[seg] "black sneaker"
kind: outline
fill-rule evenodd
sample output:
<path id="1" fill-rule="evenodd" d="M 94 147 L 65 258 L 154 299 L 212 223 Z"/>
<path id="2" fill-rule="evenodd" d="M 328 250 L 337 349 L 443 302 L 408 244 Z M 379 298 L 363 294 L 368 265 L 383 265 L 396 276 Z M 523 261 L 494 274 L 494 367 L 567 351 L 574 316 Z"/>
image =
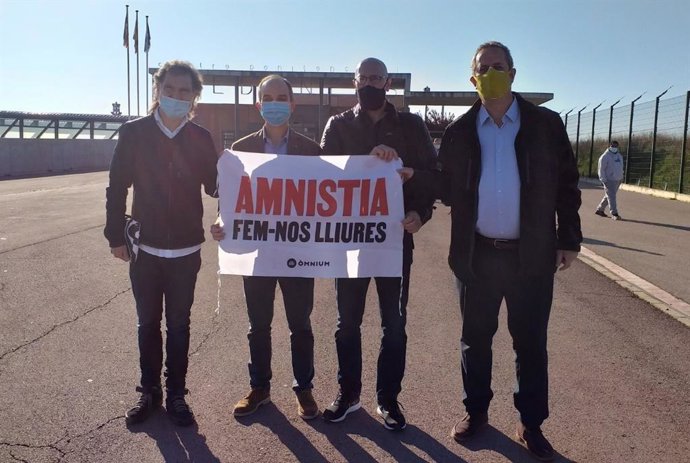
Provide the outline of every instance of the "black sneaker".
<path id="1" fill-rule="evenodd" d="M 402 431 L 406 426 L 406 421 L 404 416 L 401 411 L 401 406 L 397 400 L 393 400 L 386 403 L 379 404 L 377 408 L 377 414 L 383 418 L 383 424 L 386 429 L 393 431 Z"/>
<path id="2" fill-rule="evenodd" d="M 358 396 L 352 397 L 345 394 L 341 391 L 333 403 L 323 411 L 323 417 L 326 421 L 333 422 L 340 422 L 344 420 L 348 414 L 361 408 L 360 400 Z"/>
<path id="3" fill-rule="evenodd" d="M 154 411 L 162 405 L 162 392 L 160 387 L 154 387 L 150 389 L 145 389 L 141 387 L 137 387 L 136 390 L 141 393 L 140 397 L 136 404 L 129 410 L 125 413 L 125 421 L 127 425 L 131 425 L 140 423 L 146 420 L 151 414 Z"/>
<path id="4" fill-rule="evenodd" d="M 596 209 L 595 214 L 602 217 L 608 217 L 606 213 L 604 211 L 600 210 L 597 210 Z"/>
<path id="5" fill-rule="evenodd" d="M 179 394 L 166 397 L 166 409 L 171 420 L 175 425 L 182 426 L 189 426 L 195 423 L 195 417 L 190 407 L 186 402 L 183 394 Z"/>
<path id="6" fill-rule="evenodd" d="M 612 219 L 615 220 L 620 220 L 622 219 L 620 215 L 616 213 L 617 214 L 612 214 Z"/>

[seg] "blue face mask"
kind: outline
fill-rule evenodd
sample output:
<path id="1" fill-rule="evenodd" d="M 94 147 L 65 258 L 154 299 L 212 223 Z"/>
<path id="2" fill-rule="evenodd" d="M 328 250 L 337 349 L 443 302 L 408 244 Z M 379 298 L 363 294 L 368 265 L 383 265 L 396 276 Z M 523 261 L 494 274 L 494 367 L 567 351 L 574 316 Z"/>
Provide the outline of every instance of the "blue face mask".
<path id="1" fill-rule="evenodd" d="M 261 116 L 266 122 L 268 124 L 272 126 L 281 126 L 287 123 L 291 114 L 291 107 L 289 102 L 277 101 L 271 101 L 261 103 Z"/>
<path id="2" fill-rule="evenodd" d="M 161 95 L 159 102 L 160 109 L 165 113 L 165 115 L 173 119 L 180 119 L 188 115 L 192 105 L 190 101 L 180 100 L 175 99 L 168 97 L 164 95 Z"/>

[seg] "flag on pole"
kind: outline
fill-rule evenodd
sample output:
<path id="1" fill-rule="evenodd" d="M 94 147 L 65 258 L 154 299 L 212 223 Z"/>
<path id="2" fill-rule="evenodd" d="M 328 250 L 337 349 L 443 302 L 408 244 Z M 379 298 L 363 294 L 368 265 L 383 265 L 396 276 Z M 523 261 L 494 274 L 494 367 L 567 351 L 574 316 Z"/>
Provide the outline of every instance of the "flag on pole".
<path id="1" fill-rule="evenodd" d="M 148 18 L 147 16 L 146 25 L 146 29 L 145 40 L 144 49 L 145 53 L 148 53 L 150 48 L 151 42 L 151 37 L 148 22 Z"/>
<path id="2" fill-rule="evenodd" d="M 128 21 L 128 9 L 127 11 L 124 25 L 123 40 L 123 46 L 128 49 L 129 43 L 128 38 L 129 34 Z"/>
<path id="3" fill-rule="evenodd" d="M 134 49 L 135 53 L 138 54 L 138 14 L 135 21 L 135 26 L 133 35 Z"/>

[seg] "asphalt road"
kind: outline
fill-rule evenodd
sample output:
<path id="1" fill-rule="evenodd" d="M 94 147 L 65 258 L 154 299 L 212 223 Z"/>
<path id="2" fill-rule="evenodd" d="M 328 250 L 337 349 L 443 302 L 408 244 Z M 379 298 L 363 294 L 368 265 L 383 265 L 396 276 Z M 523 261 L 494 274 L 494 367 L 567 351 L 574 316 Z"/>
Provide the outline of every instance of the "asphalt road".
<path id="1" fill-rule="evenodd" d="M 461 447 L 448 436 L 453 424 L 463 416 L 459 362 L 460 321 L 453 278 L 446 265 L 449 225 L 447 210 L 441 207 L 418 235 L 409 308 L 407 371 L 400 398 L 410 425 L 399 435 L 384 430 L 375 414 L 375 363 L 380 332 L 375 293 L 372 289 L 363 326 L 364 372 L 363 408 L 340 424 L 328 424 L 319 419 L 307 423 L 298 418 L 292 392 L 288 334 L 282 304 L 278 296 L 274 323 L 273 402 L 252 416 L 238 420 L 231 415 L 232 405 L 248 391 L 246 318 L 240 277 L 222 277 L 220 291 L 216 273 L 216 246 L 206 242 L 193 312 L 188 385 L 199 426 L 177 429 L 162 411 L 132 430 L 125 428 L 123 413 L 136 399 L 137 368 L 136 321 L 126 264 L 112 258 L 102 234 L 106 172 L 56 177 L 0 181 L 0 461 L 59 462 L 395 462 L 511 462 L 534 461 L 513 439 L 516 417 L 512 404 L 514 377 L 513 356 L 503 310 L 494 345 L 494 398 L 490 412 L 491 427 L 473 443 Z M 550 416 L 543 428 L 564 462 L 690 462 L 690 330 L 578 261 L 570 270 L 558 274 L 550 327 Z M 644 271 L 629 269 L 687 301 L 688 208 L 679 208 L 679 223 L 657 214 L 673 201 L 621 194 L 622 222 L 605 221 L 590 213 L 599 192 L 585 188 L 582 218 L 589 247 L 621 265 L 642 266 Z M 332 281 L 319 279 L 316 286 L 316 305 L 312 320 L 315 331 L 316 359 L 315 397 L 324 408 L 337 393 L 334 333 L 336 316 Z M 216 210 L 215 201 L 206 199 L 207 226 Z M 632 204 L 648 204 L 649 211 L 636 213 Z M 650 240 L 641 244 L 628 237 L 643 235 Z M 215 312 L 219 295 L 220 313 Z"/>
<path id="2" fill-rule="evenodd" d="M 623 220 L 617 221 L 596 216 L 594 212 L 603 195 L 603 189 L 598 185 L 582 184 L 583 202 L 581 213 L 585 238 L 583 244 L 596 253 L 614 262 L 686 302 L 690 303 L 690 270 L 687 265 L 690 260 L 690 203 L 654 197 L 634 192 L 620 190 L 618 194 L 618 208 Z"/>

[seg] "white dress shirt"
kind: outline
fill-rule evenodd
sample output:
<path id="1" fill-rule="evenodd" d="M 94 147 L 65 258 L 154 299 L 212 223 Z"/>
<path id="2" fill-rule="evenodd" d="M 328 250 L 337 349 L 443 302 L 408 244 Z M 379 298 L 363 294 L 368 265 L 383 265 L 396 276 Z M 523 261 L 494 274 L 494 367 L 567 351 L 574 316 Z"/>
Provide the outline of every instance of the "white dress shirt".
<path id="1" fill-rule="evenodd" d="M 477 232 L 486 237 L 502 239 L 518 239 L 520 230 L 520 179 L 515 148 L 515 139 L 520 127 L 520 114 L 517 102 L 515 98 L 502 120 L 499 128 L 482 104 L 477 117 L 477 130 L 481 148 L 481 168 L 479 188 Z"/>

